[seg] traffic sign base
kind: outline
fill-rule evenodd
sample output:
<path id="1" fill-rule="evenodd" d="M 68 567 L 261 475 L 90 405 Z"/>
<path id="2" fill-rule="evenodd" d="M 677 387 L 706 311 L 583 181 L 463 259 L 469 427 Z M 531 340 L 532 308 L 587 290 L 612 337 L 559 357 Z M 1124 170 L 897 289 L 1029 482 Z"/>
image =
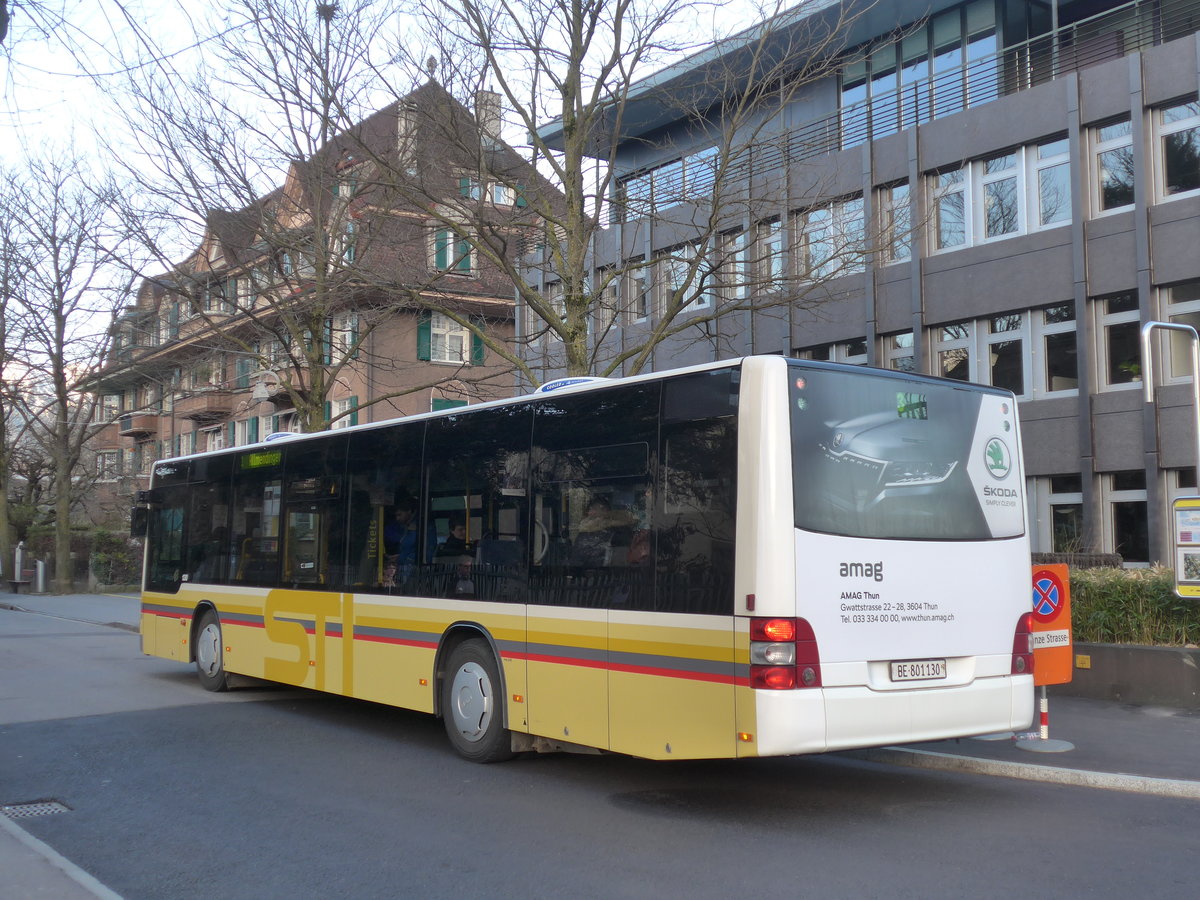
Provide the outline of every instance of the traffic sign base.
<path id="1" fill-rule="evenodd" d="M 1005 741 L 1014 739 L 1014 732 L 1003 732 L 972 736 L 971 740 L 986 741 Z"/>
<path id="2" fill-rule="evenodd" d="M 1035 737 L 1016 740 L 1016 747 L 1023 750 L 1034 752 L 1045 752 L 1049 753 L 1070 751 L 1076 748 L 1072 742 L 1054 739 Z"/>

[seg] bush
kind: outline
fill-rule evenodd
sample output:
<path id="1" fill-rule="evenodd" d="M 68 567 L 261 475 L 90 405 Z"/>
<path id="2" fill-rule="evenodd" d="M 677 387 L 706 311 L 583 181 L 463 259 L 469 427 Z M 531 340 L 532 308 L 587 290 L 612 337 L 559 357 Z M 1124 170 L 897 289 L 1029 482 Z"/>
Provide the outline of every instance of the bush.
<path id="1" fill-rule="evenodd" d="M 111 585 L 113 584 L 126 585 L 140 582 L 142 562 L 142 547 L 126 535 L 97 530 L 93 536 L 91 555 L 91 569 L 98 582 Z"/>
<path id="2" fill-rule="evenodd" d="M 1076 642 L 1123 643 L 1168 646 L 1200 645 L 1200 601 L 1180 598 L 1174 594 L 1174 572 L 1164 566 L 1145 569 L 1070 569 L 1073 637 Z"/>

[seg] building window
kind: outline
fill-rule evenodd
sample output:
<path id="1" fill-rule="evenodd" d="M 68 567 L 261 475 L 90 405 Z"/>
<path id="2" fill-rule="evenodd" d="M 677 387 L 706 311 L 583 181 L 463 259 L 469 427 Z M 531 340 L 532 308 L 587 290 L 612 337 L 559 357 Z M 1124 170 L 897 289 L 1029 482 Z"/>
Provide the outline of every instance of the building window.
<path id="1" fill-rule="evenodd" d="M 978 320 L 970 320 L 940 326 L 932 331 L 932 344 L 935 374 L 957 380 L 979 382 L 1012 391 L 1017 397 L 1024 397 L 1029 380 L 1028 374 L 1031 363 L 1026 348 L 1029 342 L 1029 316 L 1023 312 L 1012 312 Z"/>
<path id="2" fill-rule="evenodd" d="M 961 168 L 934 174 L 930 179 L 935 230 L 935 250 L 948 249 L 987 242 L 1069 222 L 1071 205 L 1068 143 L 1062 139 L 1021 148 L 969 164 Z"/>
<path id="3" fill-rule="evenodd" d="M 97 471 L 96 469 L 97 478 L 102 481 L 108 481 L 115 480 L 120 474 L 120 450 L 115 450 L 99 451 L 96 457 Z"/>
<path id="4" fill-rule="evenodd" d="M 984 338 L 987 364 L 986 383 L 1008 390 L 1018 397 L 1024 396 L 1027 380 L 1025 371 L 1027 358 L 1023 350 L 1027 340 L 1027 316 L 1022 313 L 1011 313 L 991 317 L 988 321 L 988 332 Z"/>
<path id="5" fill-rule="evenodd" d="M 1019 173 L 1018 158 L 1016 154 L 1005 154 L 983 161 L 979 177 L 983 222 L 983 236 L 984 240 L 1018 233 L 1021 221 L 1020 194 L 1018 189 Z"/>
<path id="6" fill-rule="evenodd" d="M 435 312 L 430 314 L 428 321 L 430 343 L 429 360 L 437 362 L 461 364 L 467 362 L 470 345 L 471 333 L 468 328 L 442 313 Z"/>
<path id="7" fill-rule="evenodd" d="M 972 359 L 971 348 L 973 337 L 973 323 L 968 321 L 942 326 L 934 331 L 933 349 L 936 366 L 935 374 L 948 378 L 965 381 L 972 381 Z"/>
<path id="8" fill-rule="evenodd" d="M 882 339 L 884 367 L 903 372 L 915 372 L 914 334 L 911 330 L 903 333 L 886 336 Z"/>
<path id="9" fill-rule="evenodd" d="M 687 244 L 666 252 L 659 257 L 656 276 L 660 294 L 660 307 L 668 315 L 672 309 L 698 309 L 711 306 L 715 289 L 715 273 L 711 260 L 715 254 L 705 254 L 709 259 L 702 259 L 702 250 L 697 244 Z"/>
<path id="10" fill-rule="evenodd" d="M 1108 536 L 1113 551 L 1121 556 L 1125 563 L 1144 564 L 1149 563 L 1149 543 L 1147 517 L 1147 500 L 1145 472 L 1140 470 L 1113 473 L 1105 478 Z"/>
<path id="11" fill-rule="evenodd" d="M 651 316 L 652 300 L 650 276 L 643 258 L 639 257 L 629 261 L 624 274 L 624 284 L 622 288 L 622 299 L 627 304 L 626 311 L 628 322 L 632 324 L 647 322 Z"/>
<path id="12" fill-rule="evenodd" d="M 866 365 L 868 361 L 868 353 L 867 342 L 865 338 L 859 338 L 848 341 L 828 344 L 806 349 L 794 351 L 795 358 L 836 362 L 857 365 Z"/>
<path id="13" fill-rule="evenodd" d="M 459 196 L 464 199 L 473 200 L 478 201 L 482 196 L 482 187 L 480 182 L 476 178 L 469 176 L 463 176 L 459 178 Z"/>
<path id="14" fill-rule="evenodd" d="M 937 15 L 923 26 L 906 29 L 897 39 L 853 52 L 842 70 L 840 104 L 843 148 L 857 145 L 935 118 L 952 114 L 968 105 L 975 106 L 997 98 L 1000 89 L 995 4 L 990 0 L 975 0 Z"/>
<path id="15" fill-rule="evenodd" d="M 1103 368 L 1103 381 L 1106 386 L 1136 385 L 1141 382 L 1140 331 L 1137 291 L 1128 291 L 1094 299 L 1098 322 L 1098 332 L 1102 341 L 1101 364 Z"/>
<path id="16" fill-rule="evenodd" d="M 359 328 L 359 319 L 357 314 L 353 313 L 334 317 L 331 321 L 330 343 L 332 352 L 333 362 L 339 363 L 349 358 L 357 358 L 358 354 Z"/>
<path id="17" fill-rule="evenodd" d="M 1098 127 L 1093 130 L 1094 154 L 1096 168 L 1097 206 L 1099 212 L 1107 212 L 1125 208 L 1134 204 L 1134 156 L 1132 146 L 1132 131 L 1130 119 L 1125 119 Z"/>
<path id="18" fill-rule="evenodd" d="M 1200 281 L 1195 280 L 1178 284 L 1162 289 L 1165 296 L 1168 322 L 1190 326 L 1200 331 Z M 1188 335 L 1172 330 L 1169 333 L 1169 364 L 1167 380 L 1176 382 L 1190 380 L 1192 372 L 1192 360 L 1193 344 Z"/>
<path id="19" fill-rule="evenodd" d="M 617 185 L 617 218 L 623 221 L 631 221 L 653 214 L 658 211 L 687 201 L 711 198 L 715 182 L 719 156 L 719 148 L 709 147 L 687 156 L 664 163 L 650 170 L 623 177 Z"/>
<path id="20" fill-rule="evenodd" d="M 783 231 L 783 222 L 777 218 L 757 223 L 755 241 L 755 269 L 757 287 L 763 290 L 780 290 L 783 286 L 785 271 L 785 265 Z"/>
<path id="21" fill-rule="evenodd" d="M 432 232 L 431 249 L 431 267 L 436 271 L 462 275 L 470 275 L 473 269 L 471 241 L 449 228 L 437 228 Z"/>
<path id="22" fill-rule="evenodd" d="M 349 397 L 332 401 L 330 412 L 330 429 L 334 430 L 353 426 L 358 424 L 358 411 L 359 401 L 357 396 Z"/>
<path id="23" fill-rule="evenodd" d="M 801 278 L 807 282 L 864 271 L 864 239 L 863 202 L 861 198 L 853 198 L 796 214 L 793 219 L 797 224 L 797 258 L 802 269 Z"/>
<path id="24" fill-rule="evenodd" d="M 206 430 L 202 432 L 204 444 L 204 451 L 210 451 L 219 450 L 225 448 L 225 432 L 223 427 L 217 427 Z"/>
<path id="25" fill-rule="evenodd" d="M 1029 181 L 1032 193 L 1031 204 L 1037 211 L 1037 223 L 1041 228 L 1071 221 L 1071 192 L 1069 154 L 1069 142 L 1066 138 L 1037 145 L 1031 162 L 1036 176 Z"/>
<path id="26" fill-rule="evenodd" d="M 724 299 L 728 301 L 743 300 L 747 295 L 746 246 L 746 233 L 740 230 L 722 233 L 718 239 L 718 252 L 720 263 L 720 272 L 721 292 Z"/>
<path id="27" fill-rule="evenodd" d="M 879 245 L 883 264 L 887 264 L 905 261 L 911 259 L 911 247 L 912 225 L 909 184 L 904 183 L 884 188 L 878 191 L 880 223 L 879 227 L 880 235 Z"/>
<path id="28" fill-rule="evenodd" d="M 494 182 L 491 187 L 491 193 L 492 203 L 497 206 L 512 206 L 514 203 L 515 195 L 513 189 L 508 185 L 498 182 Z"/>
<path id="29" fill-rule="evenodd" d="M 1059 392 L 1078 391 L 1077 339 L 1074 301 L 1035 311 L 1033 315 L 1035 334 L 1035 360 L 1037 372 L 1034 395 L 1051 394 Z"/>
<path id="30" fill-rule="evenodd" d="M 1169 197 L 1200 190 L 1200 102 L 1194 100 L 1156 110 L 1156 123 L 1161 144 L 1162 196 Z"/>
<path id="31" fill-rule="evenodd" d="M 1049 480 L 1049 515 L 1051 534 L 1051 551 L 1058 553 L 1082 552 L 1085 547 L 1083 536 L 1083 512 L 1082 479 L 1078 474 L 1051 476 Z"/>
<path id="32" fill-rule="evenodd" d="M 946 249 L 965 245 L 967 238 L 966 226 L 967 222 L 965 179 L 964 170 L 956 169 L 951 171 L 938 173 L 933 177 L 933 206 L 935 225 L 935 249 Z"/>

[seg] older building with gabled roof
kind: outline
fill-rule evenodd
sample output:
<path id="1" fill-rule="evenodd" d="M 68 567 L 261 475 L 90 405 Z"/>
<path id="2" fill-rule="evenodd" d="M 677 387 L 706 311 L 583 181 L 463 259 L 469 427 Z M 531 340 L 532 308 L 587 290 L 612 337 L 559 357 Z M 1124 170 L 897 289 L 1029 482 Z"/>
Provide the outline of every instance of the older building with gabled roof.
<path id="1" fill-rule="evenodd" d="M 312 158 L 292 161 L 282 185 L 238 210 L 209 210 L 196 249 L 181 262 L 143 280 L 133 302 L 114 323 L 109 361 L 92 385 L 104 420 L 112 423 L 96 442 L 100 474 L 129 491 L 158 458 L 253 443 L 273 432 L 336 428 L 508 396 L 513 383 L 505 357 L 512 337 L 513 289 L 492 260 L 470 243 L 467 222 L 487 221 L 508 242 L 495 251 L 514 255 L 534 222 L 527 202 L 532 193 L 553 190 L 513 149 L 496 138 L 497 97 L 483 94 L 474 114 L 432 81 L 328 141 Z"/>

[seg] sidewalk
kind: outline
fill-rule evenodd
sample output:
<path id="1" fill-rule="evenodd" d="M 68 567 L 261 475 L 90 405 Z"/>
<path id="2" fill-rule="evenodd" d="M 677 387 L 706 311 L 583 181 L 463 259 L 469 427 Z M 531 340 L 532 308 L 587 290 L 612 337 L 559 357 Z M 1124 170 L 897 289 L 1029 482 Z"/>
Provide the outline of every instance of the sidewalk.
<path id="1" fill-rule="evenodd" d="M 4 873 L 3 896 L 17 898 L 44 898 L 56 900 L 120 900 L 119 896 L 41 841 L 29 834 L 15 821 L 0 813 L 0 872 Z M 16 594 L 0 590 L 0 608 L 22 610 L 69 620 L 86 622 L 136 632 L 139 626 L 140 598 L 136 595 L 98 594 L 46 595 Z"/>
<path id="2" fill-rule="evenodd" d="M 0 591 L 0 608 L 25 610 L 55 617 L 118 627 L 137 632 L 140 625 L 140 597 L 136 594 L 72 594 L 62 595 L 16 594 L 6 591 Z"/>
<path id="3" fill-rule="evenodd" d="M 1051 697 L 1049 701 L 1049 739 L 1056 742 L 1067 741 L 1075 748 L 1061 752 L 1035 752 L 1021 747 L 1016 739 L 1038 734 L 1036 724 L 1024 733 L 1005 740 L 960 739 L 854 752 L 857 757 L 892 764 L 963 771 L 1063 784 L 1071 784 L 1131 792 L 1200 799 L 1200 715 L 1196 711 L 1128 705 L 1074 697 Z M 1037 741 L 1021 740 L 1020 744 L 1038 747 Z"/>

